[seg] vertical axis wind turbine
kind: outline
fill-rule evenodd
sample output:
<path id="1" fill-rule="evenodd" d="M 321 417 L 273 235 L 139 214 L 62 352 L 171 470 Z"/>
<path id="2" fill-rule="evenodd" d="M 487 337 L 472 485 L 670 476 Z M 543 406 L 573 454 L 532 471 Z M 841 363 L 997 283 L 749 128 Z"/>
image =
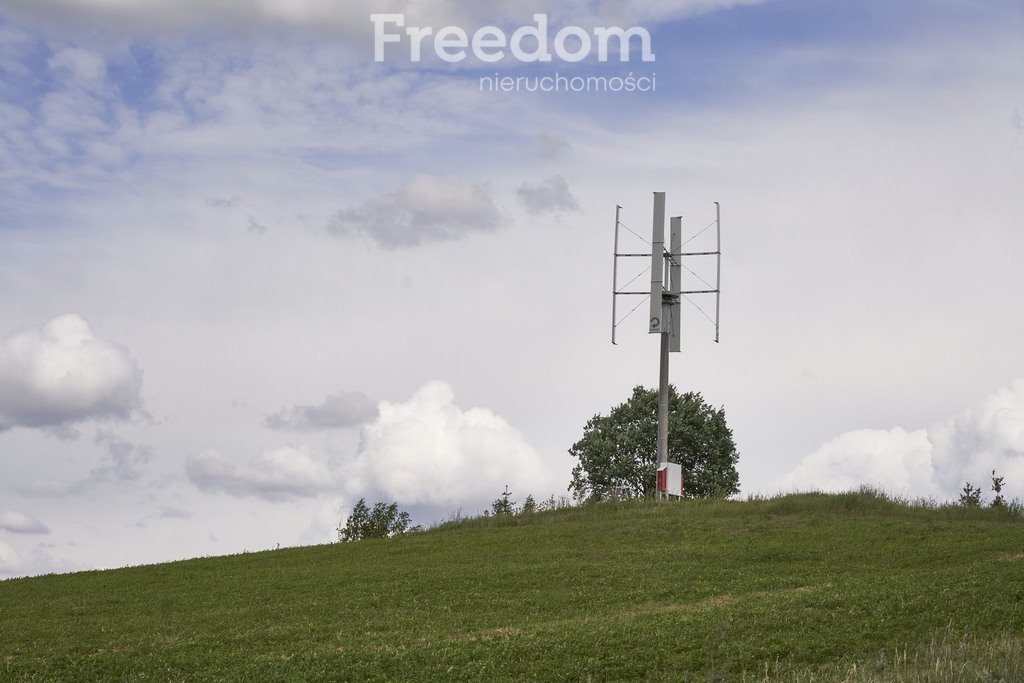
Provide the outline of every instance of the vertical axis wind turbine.
<path id="1" fill-rule="evenodd" d="M 611 344 L 616 345 L 616 329 L 633 312 L 643 305 L 643 300 L 620 319 L 616 316 L 618 296 L 646 295 L 650 300 L 649 334 L 660 334 L 660 357 L 657 454 L 658 471 L 657 498 L 662 498 L 662 469 L 674 464 L 668 462 L 668 397 L 670 352 L 681 352 L 681 300 L 686 299 L 703 313 L 689 296 L 715 294 L 714 341 L 718 344 L 720 336 L 721 254 L 721 237 L 720 204 L 716 202 L 715 220 L 684 243 L 682 239 L 682 217 L 676 216 L 670 219 L 669 248 L 665 249 L 665 192 L 654 192 L 651 253 L 619 253 L 619 230 L 622 226 L 635 235 L 621 220 L 621 206 L 616 206 L 616 213 L 613 260 L 612 317 Z M 650 291 L 619 291 L 618 266 L 621 258 L 650 258 Z M 714 288 L 691 269 L 683 265 L 683 259 L 714 256 L 716 272 Z M 683 252 L 682 248 L 713 225 L 716 229 L 716 251 L 701 251 Z M 682 271 L 684 267 L 709 289 L 682 290 Z M 641 277 L 642 273 L 627 282 L 625 287 Z M 678 495 L 682 494 L 682 482 L 680 478 Z"/>

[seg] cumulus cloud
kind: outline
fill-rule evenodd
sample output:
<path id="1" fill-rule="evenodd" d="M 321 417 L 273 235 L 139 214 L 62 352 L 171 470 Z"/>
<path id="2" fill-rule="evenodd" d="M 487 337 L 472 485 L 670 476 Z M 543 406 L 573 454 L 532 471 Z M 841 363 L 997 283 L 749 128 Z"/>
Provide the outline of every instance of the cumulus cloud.
<path id="1" fill-rule="evenodd" d="M 440 505 L 489 502 L 508 484 L 516 491 L 543 495 L 549 491 L 550 477 L 537 453 L 527 444 L 522 435 L 505 420 L 487 408 L 462 409 L 456 405 L 453 389 L 445 382 L 433 381 L 424 385 L 407 402 L 381 402 L 379 418 L 363 428 L 363 444 L 355 460 L 351 463 L 346 476 L 348 487 L 354 491 L 376 491 L 389 500 L 397 500 L 406 505 L 421 504 Z"/>
<path id="2" fill-rule="evenodd" d="M 571 193 L 567 182 L 563 177 L 556 175 L 548 179 L 536 184 L 523 183 L 516 191 L 516 196 L 529 214 L 554 213 L 580 210 L 578 199 Z"/>
<path id="3" fill-rule="evenodd" d="M 418 174 L 406 183 L 397 191 L 366 202 L 360 206 L 341 210 L 333 216 L 328 225 L 329 232 L 339 236 L 365 236 L 387 250 L 415 246 L 427 242 L 455 240 L 473 233 L 493 231 L 505 223 L 505 219 L 484 187 L 467 181 L 444 179 Z"/>
<path id="4" fill-rule="evenodd" d="M 282 408 L 275 413 L 265 416 L 264 425 L 274 430 L 313 431 L 357 426 L 373 419 L 377 416 L 377 405 L 362 392 L 339 392 L 329 396 L 319 405 L 298 405 Z"/>
<path id="5" fill-rule="evenodd" d="M 22 566 L 22 560 L 18 553 L 7 543 L 0 541 L 0 575 L 7 575 L 16 573 Z"/>
<path id="6" fill-rule="evenodd" d="M 1024 492 L 1024 379 L 1018 379 L 1010 385 L 987 397 L 975 405 L 936 425 L 929 429 L 929 438 L 933 445 L 933 468 L 935 484 L 943 490 L 958 490 L 966 479 L 976 483 L 987 482 L 993 468 L 1006 476 L 1008 487 L 1016 496 Z"/>
<path id="7" fill-rule="evenodd" d="M 11 511 L 0 514 L 0 530 L 4 530 L 9 532 L 23 534 L 47 534 L 50 530 L 39 520 L 32 516 L 16 512 Z"/>
<path id="8" fill-rule="evenodd" d="M 899 490 L 920 490 L 924 486 L 930 486 L 932 445 L 925 430 L 907 431 L 898 427 L 891 430 L 858 430 L 845 433 L 826 443 L 805 458 L 797 468 L 782 480 L 782 487 L 789 489 L 818 489 L 830 491 L 848 491 L 866 483 Z"/>
<path id="9" fill-rule="evenodd" d="M 250 463 L 239 465 L 226 461 L 218 452 L 210 451 L 188 458 L 186 465 L 186 476 L 200 490 L 208 492 L 223 492 L 236 497 L 251 497 L 274 501 L 282 501 L 319 495 L 337 489 L 337 476 L 323 463 L 318 461 L 305 451 L 286 446 L 268 450 L 258 459 Z"/>
<path id="10" fill-rule="evenodd" d="M 213 450 L 190 458 L 185 468 L 188 479 L 201 490 L 275 501 L 314 497 L 327 494 L 397 501 L 406 507 L 472 504 L 484 504 L 493 500 L 507 484 L 524 494 L 545 495 L 551 491 L 552 479 L 543 462 L 518 431 L 488 408 L 461 409 L 455 402 L 454 390 L 443 381 L 425 383 L 407 402 L 381 402 L 362 428 L 359 450 L 352 456 L 331 466 L 306 451 L 286 446 L 268 451 L 258 460 L 244 464 L 232 463 Z M 322 413 L 288 409 L 278 416 L 287 428 L 315 429 L 324 424 L 336 425 L 340 414 L 352 420 L 351 400 L 337 402 L 345 411 L 327 410 Z M 329 399 L 318 410 L 333 403 Z"/>
<path id="11" fill-rule="evenodd" d="M 87 322 L 76 314 L 67 314 L 52 319 L 40 328 L 21 329 L 0 342 L 0 432 L 18 426 L 61 431 L 75 423 L 90 419 L 126 419 L 141 407 L 142 372 L 124 347 L 95 337 Z"/>
<path id="12" fill-rule="evenodd" d="M 848 490 L 862 484 L 872 484 L 913 495 L 932 496 L 942 500 L 953 499 L 967 481 L 986 489 L 993 470 L 1006 478 L 1006 492 L 1013 496 L 1024 495 L 1024 380 L 1017 381 L 956 415 L 924 429 L 909 431 L 899 428 L 888 430 L 859 430 L 846 433 L 824 444 L 778 483 L 782 489 Z"/>

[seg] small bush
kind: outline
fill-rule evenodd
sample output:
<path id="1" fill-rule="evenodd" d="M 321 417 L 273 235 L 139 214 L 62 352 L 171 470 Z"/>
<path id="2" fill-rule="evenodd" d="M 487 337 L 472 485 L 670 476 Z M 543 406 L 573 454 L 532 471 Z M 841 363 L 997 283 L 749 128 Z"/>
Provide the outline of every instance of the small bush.
<path id="1" fill-rule="evenodd" d="M 975 487 L 968 481 L 963 488 L 959 498 L 959 505 L 966 507 L 971 507 L 975 508 L 980 507 L 981 501 L 981 490 L 979 487 Z"/>
<path id="2" fill-rule="evenodd" d="M 343 526 L 337 528 L 339 541 L 346 542 L 355 541 L 371 538 L 386 538 L 412 531 L 419 531 L 419 527 L 410 528 L 410 516 L 408 512 L 399 510 L 397 502 L 386 504 L 382 502 L 376 503 L 371 511 L 367 506 L 364 498 L 360 498 Z"/>
<path id="3" fill-rule="evenodd" d="M 490 510 L 485 512 L 485 517 L 489 514 L 495 516 L 510 516 L 516 513 L 515 505 L 515 501 L 510 500 L 511 493 L 506 484 L 505 491 L 493 502 Z"/>
<path id="4" fill-rule="evenodd" d="M 532 495 L 527 495 L 522 507 L 520 510 L 520 514 L 531 514 L 537 512 L 537 505 Z"/>
<path id="5" fill-rule="evenodd" d="M 991 503 L 991 507 L 1000 508 L 1005 506 L 1005 501 L 1001 494 L 1005 477 L 997 477 L 994 469 L 992 472 L 992 490 L 995 494 L 992 502 Z"/>

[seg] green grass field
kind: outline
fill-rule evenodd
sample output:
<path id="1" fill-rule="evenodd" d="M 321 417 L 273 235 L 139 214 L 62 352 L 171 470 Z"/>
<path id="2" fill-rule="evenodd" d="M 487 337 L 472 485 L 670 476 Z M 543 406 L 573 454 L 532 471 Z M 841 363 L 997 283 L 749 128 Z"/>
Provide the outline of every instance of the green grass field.
<path id="1" fill-rule="evenodd" d="M 471 519 L 403 537 L 0 582 L 0 678 L 40 680 L 300 679 L 849 680 L 1024 681 L 1024 520 L 1003 510 L 905 506 L 868 492 L 839 495 L 800 494 L 770 500 L 608 503 L 514 517 Z"/>

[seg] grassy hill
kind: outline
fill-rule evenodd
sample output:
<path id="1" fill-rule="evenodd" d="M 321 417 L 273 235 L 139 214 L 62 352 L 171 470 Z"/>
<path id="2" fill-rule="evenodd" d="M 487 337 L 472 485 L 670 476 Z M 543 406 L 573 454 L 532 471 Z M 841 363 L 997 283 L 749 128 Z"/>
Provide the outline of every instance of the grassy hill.
<path id="1" fill-rule="evenodd" d="M 613 503 L 513 517 L 470 520 L 399 538 L 192 560 L 160 565 L 0 582 L 0 679 L 367 679 L 950 680 L 1024 681 L 1024 520 L 1003 510 L 908 507 L 869 493 L 838 495 L 807 494 L 743 502 Z"/>

